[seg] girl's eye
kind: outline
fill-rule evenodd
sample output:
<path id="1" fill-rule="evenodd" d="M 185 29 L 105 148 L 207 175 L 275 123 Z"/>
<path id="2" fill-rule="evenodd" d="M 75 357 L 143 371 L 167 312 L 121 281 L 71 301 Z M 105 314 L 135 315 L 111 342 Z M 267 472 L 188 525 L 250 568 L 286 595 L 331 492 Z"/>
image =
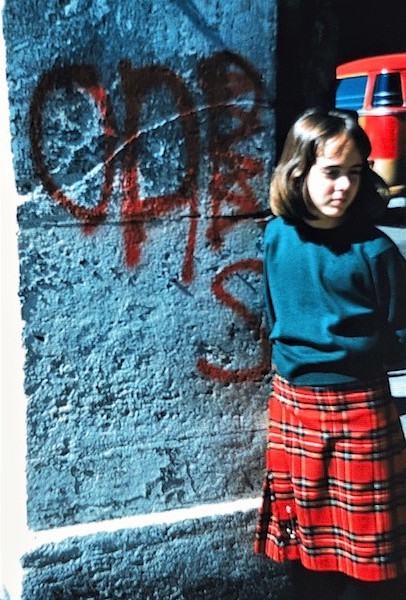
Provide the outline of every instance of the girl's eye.
<path id="1" fill-rule="evenodd" d="M 350 170 L 347 174 L 339 169 L 333 168 L 323 169 L 323 173 L 327 178 L 332 179 L 337 179 L 342 176 L 346 176 L 352 179 L 356 178 L 361 176 L 361 170 L 359 169 Z"/>
<path id="2" fill-rule="evenodd" d="M 338 169 L 324 169 L 323 172 L 325 176 L 331 179 L 337 179 L 341 174 L 340 170 Z"/>

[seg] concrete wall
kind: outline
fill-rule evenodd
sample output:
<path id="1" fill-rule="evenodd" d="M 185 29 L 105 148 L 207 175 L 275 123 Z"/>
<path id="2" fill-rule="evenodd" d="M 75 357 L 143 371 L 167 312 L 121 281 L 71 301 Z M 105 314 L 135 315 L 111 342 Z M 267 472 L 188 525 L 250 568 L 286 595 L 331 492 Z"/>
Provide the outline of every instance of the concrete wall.
<path id="1" fill-rule="evenodd" d="M 203 599 L 236 599 L 270 598 L 276 600 L 289 600 L 290 590 L 283 567 L 273 565 L 264 557 L 253 560 L 251 548 L 252 536 L 252 513 L 234 515 L 215 519 L 184 521 L 175 525 L 122 531 L 114 534 L 101 534 L 82 539 L 68 539 L 56 545 L 49 545 L 31 553 L 26 559 L 25 597 L 34 600 L 46 600 L 87 598 L 159 600 L 170 598 L 194 600 Z"/>
<path id="2" fill-rule="evenodd" d="M 283 570 L 252 555 L 253 526 L 262 477 L 269 359 L 262 326 L 261 275 L 261 237 L 266 216 L 268 179 L 274 159 L 275 3 L 258 0 L 186 1 L 71 0 L 52 4 L 44 0 L 5 1 L 3 25 L 6 42 L 11 134 L 16 188 L 24 201 L 19 208 L 20 294 L 24 329 L 27 436 L 27 521 L 35 540 L 24 556 L 23 599 L 71 598 L 286 598 L 289 592 Z M 164 525 L 166 513 L 183 509 L 173 526 Z M 138 516 L 135 527 L 124 520 Z M 201 506 L 212 507 L 203 517 Z M 226 512 L 217 507 L 229 501 Z M 160 524 L 150 516 L 162 515 Z"/>

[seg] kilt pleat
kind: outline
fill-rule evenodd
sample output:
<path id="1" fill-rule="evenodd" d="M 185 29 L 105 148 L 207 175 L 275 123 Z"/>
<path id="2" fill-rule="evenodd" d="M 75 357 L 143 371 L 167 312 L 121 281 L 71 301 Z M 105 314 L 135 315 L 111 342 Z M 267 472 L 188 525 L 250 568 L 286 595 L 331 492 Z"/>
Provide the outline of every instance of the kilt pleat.
<path id="1" fill-rule="evenodd" d="M 275 561 L 298 560 L 308 569 L 324 571 L 339 571 L 357 579 L 376 581 L 394 578 L 406 573 L 406 453 L 405 440 L 396 407 L 391 397 L 387 381 L 374 382 L 356 389 L 352 386 L 314 388 L 294 386 L 275 374 L 269 405 L 269 424 L 263 496 L 256 529 L 255 552 L 264 553 Z"/>

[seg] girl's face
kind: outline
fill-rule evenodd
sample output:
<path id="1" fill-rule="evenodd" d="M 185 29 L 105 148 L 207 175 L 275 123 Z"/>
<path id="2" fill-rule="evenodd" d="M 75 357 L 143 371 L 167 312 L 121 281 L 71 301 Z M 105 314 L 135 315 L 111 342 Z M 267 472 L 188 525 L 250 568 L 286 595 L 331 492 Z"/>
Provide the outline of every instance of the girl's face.
<path id="1" fill-rule="evenodd" d="M 363 167 L 363 159 L 352 139 L 343 135 L 328 140 L 319 153 L 306 178 L 308 194 L 311 202 L 311 212 L 318 218 L 314 220 L 307 220 L 308 224 L 317 228 L 332 228 L 341 224 L 344 220 L 346 211 L 352 203 L 358 191 Z"/>

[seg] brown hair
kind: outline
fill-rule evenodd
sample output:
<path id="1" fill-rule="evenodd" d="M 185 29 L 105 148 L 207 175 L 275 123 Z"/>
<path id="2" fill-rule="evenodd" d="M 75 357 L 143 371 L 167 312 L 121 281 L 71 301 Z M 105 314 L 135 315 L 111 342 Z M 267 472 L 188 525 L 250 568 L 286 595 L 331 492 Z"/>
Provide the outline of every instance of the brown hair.
<path id="1" fill-rule="evenodd" d="M 293 220 L 314 219 L 310 209 L 311 203 L 307 188 L 307 176 L 318 155 L 328 140 L 335 137 L 346 136 L 353 140 L 364 162 L 360 186 L 356 197 L 349 210 L 353 214 L 362 215 L 373 220 L 381 216 L 385 210 L 388 201 L 386 196 L 387 186 L 379 176 L 373 172 L 368 163 L 368 157 L 371 151 L 371 144 L 366 134 L 357 121 L 357 114 L 351 111 L 332 110 L 328 111 L 316 108 L 305 111 L 295 122 L 288 133 L 280 160 L 275 170 L 271 181 L 270 192 L 270 204 L 273 214 Z"/>

